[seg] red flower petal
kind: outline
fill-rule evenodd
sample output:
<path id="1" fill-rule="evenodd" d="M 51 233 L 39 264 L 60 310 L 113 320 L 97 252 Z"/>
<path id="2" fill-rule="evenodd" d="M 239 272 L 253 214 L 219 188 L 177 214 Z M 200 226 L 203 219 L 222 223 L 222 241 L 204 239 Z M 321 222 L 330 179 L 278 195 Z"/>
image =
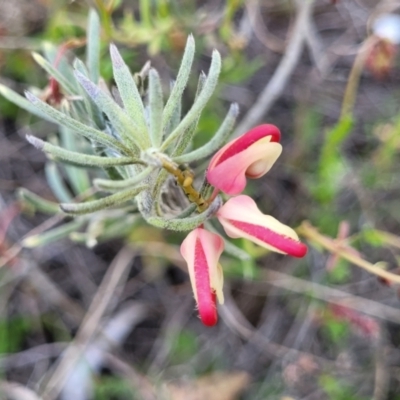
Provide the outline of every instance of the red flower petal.
<path id="1" fill-rule="evenodd" d="M 292 256 L 300 258 L 304 257 L 307 252 L 307 246 L 302 243 L 291 238 L 286 236 L 283 236 L 266 227 L 252 224 L 240 221 L 230 220 L 228 222 L 245 233 L 265 243 L 270 245 L 279 250 Z"/>
<path id="2" fill-rule="evenodd" d="M 214 291 L 211 289 L 209 271 L 207 260 L 203 247 L 199 238 L 197 238 L 195 246 L 194 271 L 196 291 L 197 293 L 198 305 L 200 317 L 204 325 L 209 326 L 214 326 L 217 322 L 216 296 Z"/>

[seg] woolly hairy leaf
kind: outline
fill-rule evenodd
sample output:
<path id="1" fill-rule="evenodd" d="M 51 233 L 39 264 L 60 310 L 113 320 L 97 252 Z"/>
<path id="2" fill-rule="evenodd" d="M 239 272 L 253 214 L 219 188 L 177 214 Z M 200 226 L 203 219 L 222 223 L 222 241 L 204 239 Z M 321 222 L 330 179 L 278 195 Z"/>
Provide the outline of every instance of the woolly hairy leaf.
<path id="1" fill-rule="evenodd" d="M 163 112 L 162 119 L 162 123 L 163 131 L 167 127 L 177 105 L 181 100 L 182 95 L 188 81 L 194 57 L 195 49 L 195 44 L 193 36 L 189 35 L 186 45 L 180 68 L 178 74 L 177 78 Z"/>
<path id="2" fill-rule="evenodd" d="M 161 143 L 162 139 L 162 124 L 163 102 L 163 95 L 162 91 L 161 82 L 158 72 L 152 68 L 149 73 L 149 101 L 150 123 L 150 135 L 152 143 L 154 147 L 158 147 Z"/>
<path id="3" fill-rule="evenodd" d="M 34 59 L 37 63 L 39 65 L 62 86 L 68 94 L 73 95 L 77 95 L 76 89 L 66 77 L 56 68 L 44 58 L 39 54 L 33 51 L 32 55 Z"/>
<path id="4" fill-rule="evenodd" d="M 149 146 L 145 137 L 141 135 L 135 128 L 128 116 L 109 95 L 102 90 L 78 71 L 75 71 L 75 76 L 79 82 L 98 107 L 106 114 L 114 128 L 115 128 L 121 138 L 133 152 L 137 152 L 137 146 L 143 149 Z"/>
<path id="5" fill-rule="evenodd" d="M 85 214 L 94 212 L 114 206 L 119 205 L 133 199 L 136 195 L 146 188 L 146 186 L 142 186 L 135 188 L 129 188 L 98 200 L 91 201 L 80 203 L 66 203 L 60 204 L 60 208 L 66 213 L 76 215 Z"/>
<path id="6" fill-rule="evenodd" d="M 142 135 L 148 135 L 148 131 L 145 116 L 145 111 L 141 97 L 135 82 L 129 69 L 125 63 L 115 45 L 111 44 L 110 47 L 110 52 L 113 68 L 114 78 L 124 105 L 125 110 Z"/>
<path id="7" fill-rule="evenodd" d="M 107 147 L 110 147 L 124 154 L 131 154 L 132 151 L 112 137 L 103 132 L 82 123 L 72 118 L 50 106 L 29 92 L 25 92 L 26 97 L 40 113 L 45 114 L 49 120 L 50 120 L 68 128 L 81 135 L 89 139 L 100 143 Z"/>
<path id="8" fill-rule="evenodd" d="M 175 149 L 174 150 L 172 156 L 180 156 L 187 148 L 191 142 L 196 132 L 197 127 L 200 117 L 200 113 L 192 124 L 188 127 L 184 134 L 180 137 Z M 206 80 L 206 76 L 203 70 L 200 74 L 199 78 L 195 98 L 195 102 L 200 94 L 204 86 Z"/>
<path id="9" fill-rule="evenodd" d="M 131 188 L 137 184 L 143 181 L 154 169 L 154 167 L 148 167 L 142 171 L 135 176 L 124 180 L 116 180 L 94 179 L 94 185 L 100 189 L 110 191 L 114 191 L 124 189 L 131 187 Z"/>
<path id="10" fill-rule="evenodd" d="M 27 134 L 26 138 L 32 145 L 55 158 L 75 165 L 87 167 L 108 167 L 122 165 L 127 165 L 137 163 L 142 163 L 142 161 L 138 159 L 129 157 L 104 157 L 84 154 L 67 150 L 61 147 L 45 142 L 40 139 Z"/>
<path id="11" fill-rule="evenodd" d="M 20 107 L 24 109 L 30 113 L 35 115 L 48 121 L 54 122 L 54 120 L 50 117 L 36 108 L 32 103 L 25 98 L 6 86 L 0 84 L 0 94 L 4 96 L 6 99 Z"/>
<path id="12" fill-rule="evenodd" d="M 34 208 L 34 209 L 47 214 L 57 214 L 60 210 L 58 203 L 53 202 L 45 199 L 30 191 L 24 188 L 20 188 L 17 193 L 20 200 L 26 203 Z"/>
<path id="13" fill-rule="evenodd" d="M 161 147 L 161 151 L 165 151 L 172 143 L 182 135 L 185 131 L 199 116 L 205 106 L 212 95 L 216 87 L 221 67 L 221 59 L 220 55 L 218 51 L 214 50 L 208 76 L 205 83 L 202 91 L 197 99 L 194 103 L 189 111 L 183 119 L 179 125 L 166 139 Z"/>

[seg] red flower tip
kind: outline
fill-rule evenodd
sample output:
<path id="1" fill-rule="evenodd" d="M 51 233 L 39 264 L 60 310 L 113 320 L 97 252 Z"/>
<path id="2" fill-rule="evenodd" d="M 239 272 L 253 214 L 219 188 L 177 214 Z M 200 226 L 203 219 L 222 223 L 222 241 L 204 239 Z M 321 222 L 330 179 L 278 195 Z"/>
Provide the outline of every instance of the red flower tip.
<path id="1" fill-rule="evenodd" d="M 199 315 L 202 322 L 205 326 L 211 327 L 217 324 L 218 318 L 216 302 L 216 296 L 214 292 L 212 292 L 211 295 L 211 302 L 207 301 L 208 302 L 202 302 L 202 304 L 199 303 Z"/>
<path id="2" fill-rule="evenodd" d="M 222 287 L 223 281 L 222 269 L 218 261 L 224 247 L 223 239 L 218 235 L 199 227 L 194 230 L 186 237 L 181 246 L 180 251 L 188 266 L 188 270 L 195 299 L 198 307 L 200 318 L 204 325 L 209 326 L 214 326 L 218 321 L 216 302 L 217 297 L 220 304 L 224 302 Z"/>

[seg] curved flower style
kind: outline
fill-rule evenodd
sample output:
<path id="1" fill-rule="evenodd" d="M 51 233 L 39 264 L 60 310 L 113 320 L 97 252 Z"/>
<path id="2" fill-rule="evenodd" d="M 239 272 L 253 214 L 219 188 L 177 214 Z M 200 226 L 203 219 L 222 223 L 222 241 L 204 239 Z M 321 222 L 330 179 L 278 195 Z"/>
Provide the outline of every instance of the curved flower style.
<path id="1" fill-rule="evenodd" d="M 262 176 L 270 170 L 282 151 L 282 146 L 278 143 L 280 139 L 280 131 L 275 125 L 265 124 L 254 128 L 235 140 L 231 141 L 216 153 L 210 162 L 206 177 L 209 183 L 218 189 L 229 195 L 236 195 L 242 192 L 246 185 L 246 177 L 254 179 Z"/>
<path id="2" fill-rule="evenodd" d="M 271 216 L 262 214 L 253 199 L 245 195 L 241 195 L 230 199 L 221 207 L 217 213 L 217 217 L 223 226 L 227 235 L 232 238 L 246 238 L 261 246 L 273 251 L 297 257 L 303 257 L 307 252 L 307 248 L 304 244 L 300 242 L 298 237 L 294 230 L 280 222 Z"/>
<path id="3" fill-rule="evenodd" d="M 216 307 L 216 297 L 221 305 L 224 301 L 222 288 L 223 284 L 223 275 L 221 266 L 218 261 L 224 247 L 223 239 L 218 235 L 199 227 L 193 230 L 184 240 L 180 248 L 181 254 L 187 263 L 194 296 L 198 305 L 200 317 L 204 325 L 209 326 L 215 325 L 218 319 Z"/>

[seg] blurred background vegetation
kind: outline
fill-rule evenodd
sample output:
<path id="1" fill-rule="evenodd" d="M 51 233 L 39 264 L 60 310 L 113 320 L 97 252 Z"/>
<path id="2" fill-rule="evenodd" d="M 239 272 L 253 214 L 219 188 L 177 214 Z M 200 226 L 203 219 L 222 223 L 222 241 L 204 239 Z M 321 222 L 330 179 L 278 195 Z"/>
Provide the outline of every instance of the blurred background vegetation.
<path id="1" fill-rule="evenodd" d="M 206 328 L 199 321 L 185 267 L 177 249 L 184 235 L 158 230 L 128 215 L 110 213 L 83 229 L 61 214 L 48 215 L 20 200 L 17 189 L 24 188 L 53 202 L 81 195 L 89 188 L 88 178 L 97 173 L 54 164 L 24 140 L 27 134 L 50 139 L 58 135 L 58 127 L 25 112 L 0 96 L 0 265 L 0 362 L 2 398 L 16 399 L 124 399 L 328 399 L 333 400 L 400 399 L 399 303 L 397 286 L 400 240 L 400 163 L 399 64 L 396 41 L 383 36 L 373 28 L 382 15 L 399 13 L 400 4 L 393 0 L 321 0 L 309 1 L 277 0 L 186 1 L 182 0 L 94 1 L 4 0 L 0 2 L 0 55 L 1 83 L 19 92 L 34 87 L 45 92 L 50 77 L 35 63 L 30 52 L 54 52 L 59 45 L 67 48 L 67 57 L 84 56 L 88 9 L 95 8 L 101 17 L 101 71 L 108 84 L 113 84 L 108 44 L 115 42 L 133 72 L 139 72 L 148 60 L 160 73 L 166 90 L 177 72 L 187 36 L 192 32 L 196 40 L 195 66 L 184 99 L 184 111 L 194 99 L 198 73 L 208 70 L 212 49 L 217 48 L 223 56 L 223 68 L 217 92 L 205 110 L 198 128 L 197 145 L 210 139 L 233 101 L 242 109 L 237 134 L 250 123 L 270 122 L 282 129 L 283 154 L 267 177 L 249 184 L 247 189 L 262 210 L 290 226 L 297 226 L 301 239 L 309 243 L 308 257 L 298 260 L 267 252 L 241 240 L 235 243 L 254 257 L 246 263 L 226 256 L 222 259 L 226 280 L 226 305 L 220 308 L 220 323 L 213 329 Z M 118 267 L 126 271 L 116 283 L 111 280 Z M 114 284 L 112 296 L 106 291 Z M 46 235 L 52 226 L 59 229 Z"/>

